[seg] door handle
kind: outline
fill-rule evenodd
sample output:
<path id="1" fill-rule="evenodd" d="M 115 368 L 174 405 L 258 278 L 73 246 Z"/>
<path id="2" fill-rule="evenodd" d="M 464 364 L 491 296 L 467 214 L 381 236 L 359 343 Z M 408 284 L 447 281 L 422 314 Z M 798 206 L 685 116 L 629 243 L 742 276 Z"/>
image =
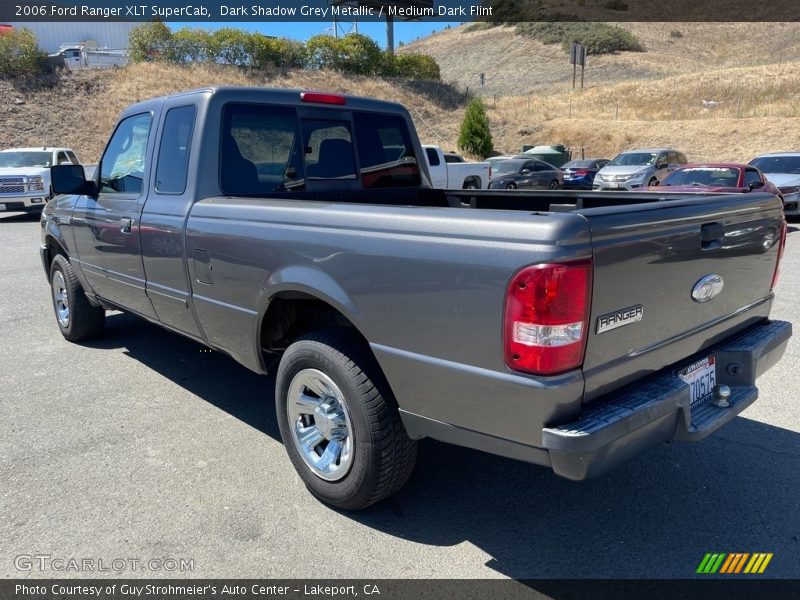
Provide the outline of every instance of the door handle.
<path id="1" fill-rule="evenodd" d="M 126 234 L 131 233 L 131 231 L 134 221 L 132 218 L 123 217 L 120 221 L 120 231 Z"/>
<path id="2" fill-rule="evenodd" d="M 725 234 L 723 224 L 714 222 L 715 223 L 708 223 L 701 226 L 701 246 L 703 250 L 707 250 L 716 249 L 722 247 Z"/>

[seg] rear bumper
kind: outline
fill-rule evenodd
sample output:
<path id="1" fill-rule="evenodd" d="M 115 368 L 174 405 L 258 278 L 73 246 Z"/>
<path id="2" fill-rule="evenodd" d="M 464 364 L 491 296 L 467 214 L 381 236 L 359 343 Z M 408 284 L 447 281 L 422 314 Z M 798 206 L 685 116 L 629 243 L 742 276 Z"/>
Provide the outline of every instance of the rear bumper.
<path id="1" fill-rule="evenodd" d="M 635 456 L 667 440 L 699 441 L 720 428 L 754 402 L 759 394 L 754 380 L 781 360 L 792 333 L 791 323 L 773 320 L 758 325 L 687 361 L 688 363 L 712 354 L 716 357 L 718 384 L 728 385 L 732 391 L 727 408 L 719 408 L 708 401 L 690 411 L 690 387 L 678 377 L 675 369 L 666 370 L 626 388 L 609 400 L 599 400 L 588 408 L 579 420 L 556 427 L 543 428 L 543 448 L 549 452 L 552 468 L 559 475 L 572 480 L 581 480 L 599 475 Z"/>

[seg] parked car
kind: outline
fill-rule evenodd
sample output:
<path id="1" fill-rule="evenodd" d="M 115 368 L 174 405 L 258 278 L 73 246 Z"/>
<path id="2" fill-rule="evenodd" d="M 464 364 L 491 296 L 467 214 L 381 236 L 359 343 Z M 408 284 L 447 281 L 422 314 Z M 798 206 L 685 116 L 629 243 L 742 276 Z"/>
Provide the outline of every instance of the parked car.
<path id="1" fill-rule="evenodd" d="M 681 152 L 672 149 L 656 148 L 625 151 L 619 154 L 598 172 L 594 180 L 592 190 L 631 190 L 645 188 L 663 180 L 671 171 L 687 163 L 686 156 Z"/>
<path id="2" fill-rule="evenodd" d="M 50 285 L 56 325 L 65 339 L 75 343 L 102 334 L 107 309 L 127 311 L 228 355 L 259 374 L 275 367 L 275 417 L 290 460 L 306 487 L 321 500 L 344 509 L 361 509 L 398 491 L 413 471 L 417 440 L 426 437 L 540 464 L 573 481 L 595 476 L 667 440 L 698 441 L 722 427 L 758 398 L 756 378 L 779 361 L 791 337 L 791 324 L 768 319 L 787 229 L 779 199 L 764 193 L 713 195 L 701 202 L 671 201 L 644 193 L 446 191 L 432 188 L 410 114 L 398 104 L 337 94 L 216 87 L 133 104 L 123 112 L 91 181 L 80 164 L 51 167 L 56 199 L 48 203 L 42 217 L 40 257 Z M 99 361 L 90 355 L 72 368 L 90 378 Z M 134 400 L 141 378 L 124 381 Z M 735 255 L 719 241 L 736 236 Z M 664 255 L 668 246 L 680 249 L 679 258 Z"/>
<path id="3" fill-rule="evenodd" d="M 591 189 L 596 175 L 600 169 L 610 162 L 608 159 L 592 158 L 569 161 L 560 168 L 564 172 L 563 181 L 563 189 Z"/>
<path id="4" fill-rule="evenodd" d="M 489 162 L 449 162 L 440 147 L 435 145 L 423 145 L 434 189 L 487 189 L 491 177 L 491 171 Z"/>
<path id="5" fill-rule="evenodd" d="M 72 149 L 61 148 L 37 147 L 39 148 L 17 148 L 0 151 L 0 211 L 39 212 L 52 196 L 50 177 L 50 166 L 60 164 L 80 164 Z"/>
<path id="6" fill-rule="evenodd" d="M 667 187 L 669 191 L 692 192 L 699 192 L 741 193 L 759 190 L 782 197 L 780 190 L 764 176 L 760 170 L 752 166 L 735 163 L 701 163 L 686 165 L 670 173 L 658 187 L 651 187 L 650 190 L 658 191 Z"/>
<path id="7" fill-rule="evenodd" d="M 749 164 L 760 169 L 770 181 L 776 185 L 783 195 L 785 215 L 790 216 L 800 216 L 800 153 L 785 152 L 761 155 L 751 160 Z"/>
<path id="8" fill-rule="evenodd" d="M 555 190 L 561 187 L 563 179 L 563 174 L 561 170 L 541 160 L 530 158 L 513 158 L 496 162 L 492 167 L 492 180 L 489 187 L 493 189 L 546 189 Z"/>

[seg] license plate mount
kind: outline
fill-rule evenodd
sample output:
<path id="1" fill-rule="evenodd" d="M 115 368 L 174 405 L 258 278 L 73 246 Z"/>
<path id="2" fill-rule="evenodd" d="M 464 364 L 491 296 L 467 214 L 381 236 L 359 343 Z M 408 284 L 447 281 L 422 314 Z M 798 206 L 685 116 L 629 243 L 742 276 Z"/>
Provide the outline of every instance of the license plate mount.
<path id="1" fill-rule="evenodd" d="M 706 401 L 713 396 L 716 385 L 716 357 L 712 355 L 695 362 L 680 371 L 678 375 L 690 388 L 691 407 L 693 408 Z"/>

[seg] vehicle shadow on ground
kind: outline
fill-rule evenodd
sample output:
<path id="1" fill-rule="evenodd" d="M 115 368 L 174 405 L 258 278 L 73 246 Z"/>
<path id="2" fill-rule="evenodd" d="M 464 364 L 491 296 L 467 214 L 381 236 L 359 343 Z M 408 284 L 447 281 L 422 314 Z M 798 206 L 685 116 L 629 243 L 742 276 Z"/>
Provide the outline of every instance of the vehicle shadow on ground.
<path id="1" fill-rule="evenodd" d="M 558 478 L 547 469 L 430 441 L 421 442 L 417 469 L 407 486 L 392 498 L 363 512 L 339 514 L 388 535 L 431 546 L 452 546 L 469 543 L 488 555 L 487 566 L 512 578 L 579 578 L 692 577 L 705 552 L 774 552 L 766 576 L 796 577 L 800 569 L 800 434 L 740 417 L 709 439 L 697 444 L 665 444 L 596 480 L 578 484 Z M 255 375 L 222 354 L 205 351 L 201 345 L 122 313 L 108 316 L 108 334 L 89 345 L 99 348 L 124 348 L 126 354 L 212 404 L 275 439 L 280 440 L 272 403 L 275 377 Z M 436 569 L 427 564 L 425 574 Z"/>

